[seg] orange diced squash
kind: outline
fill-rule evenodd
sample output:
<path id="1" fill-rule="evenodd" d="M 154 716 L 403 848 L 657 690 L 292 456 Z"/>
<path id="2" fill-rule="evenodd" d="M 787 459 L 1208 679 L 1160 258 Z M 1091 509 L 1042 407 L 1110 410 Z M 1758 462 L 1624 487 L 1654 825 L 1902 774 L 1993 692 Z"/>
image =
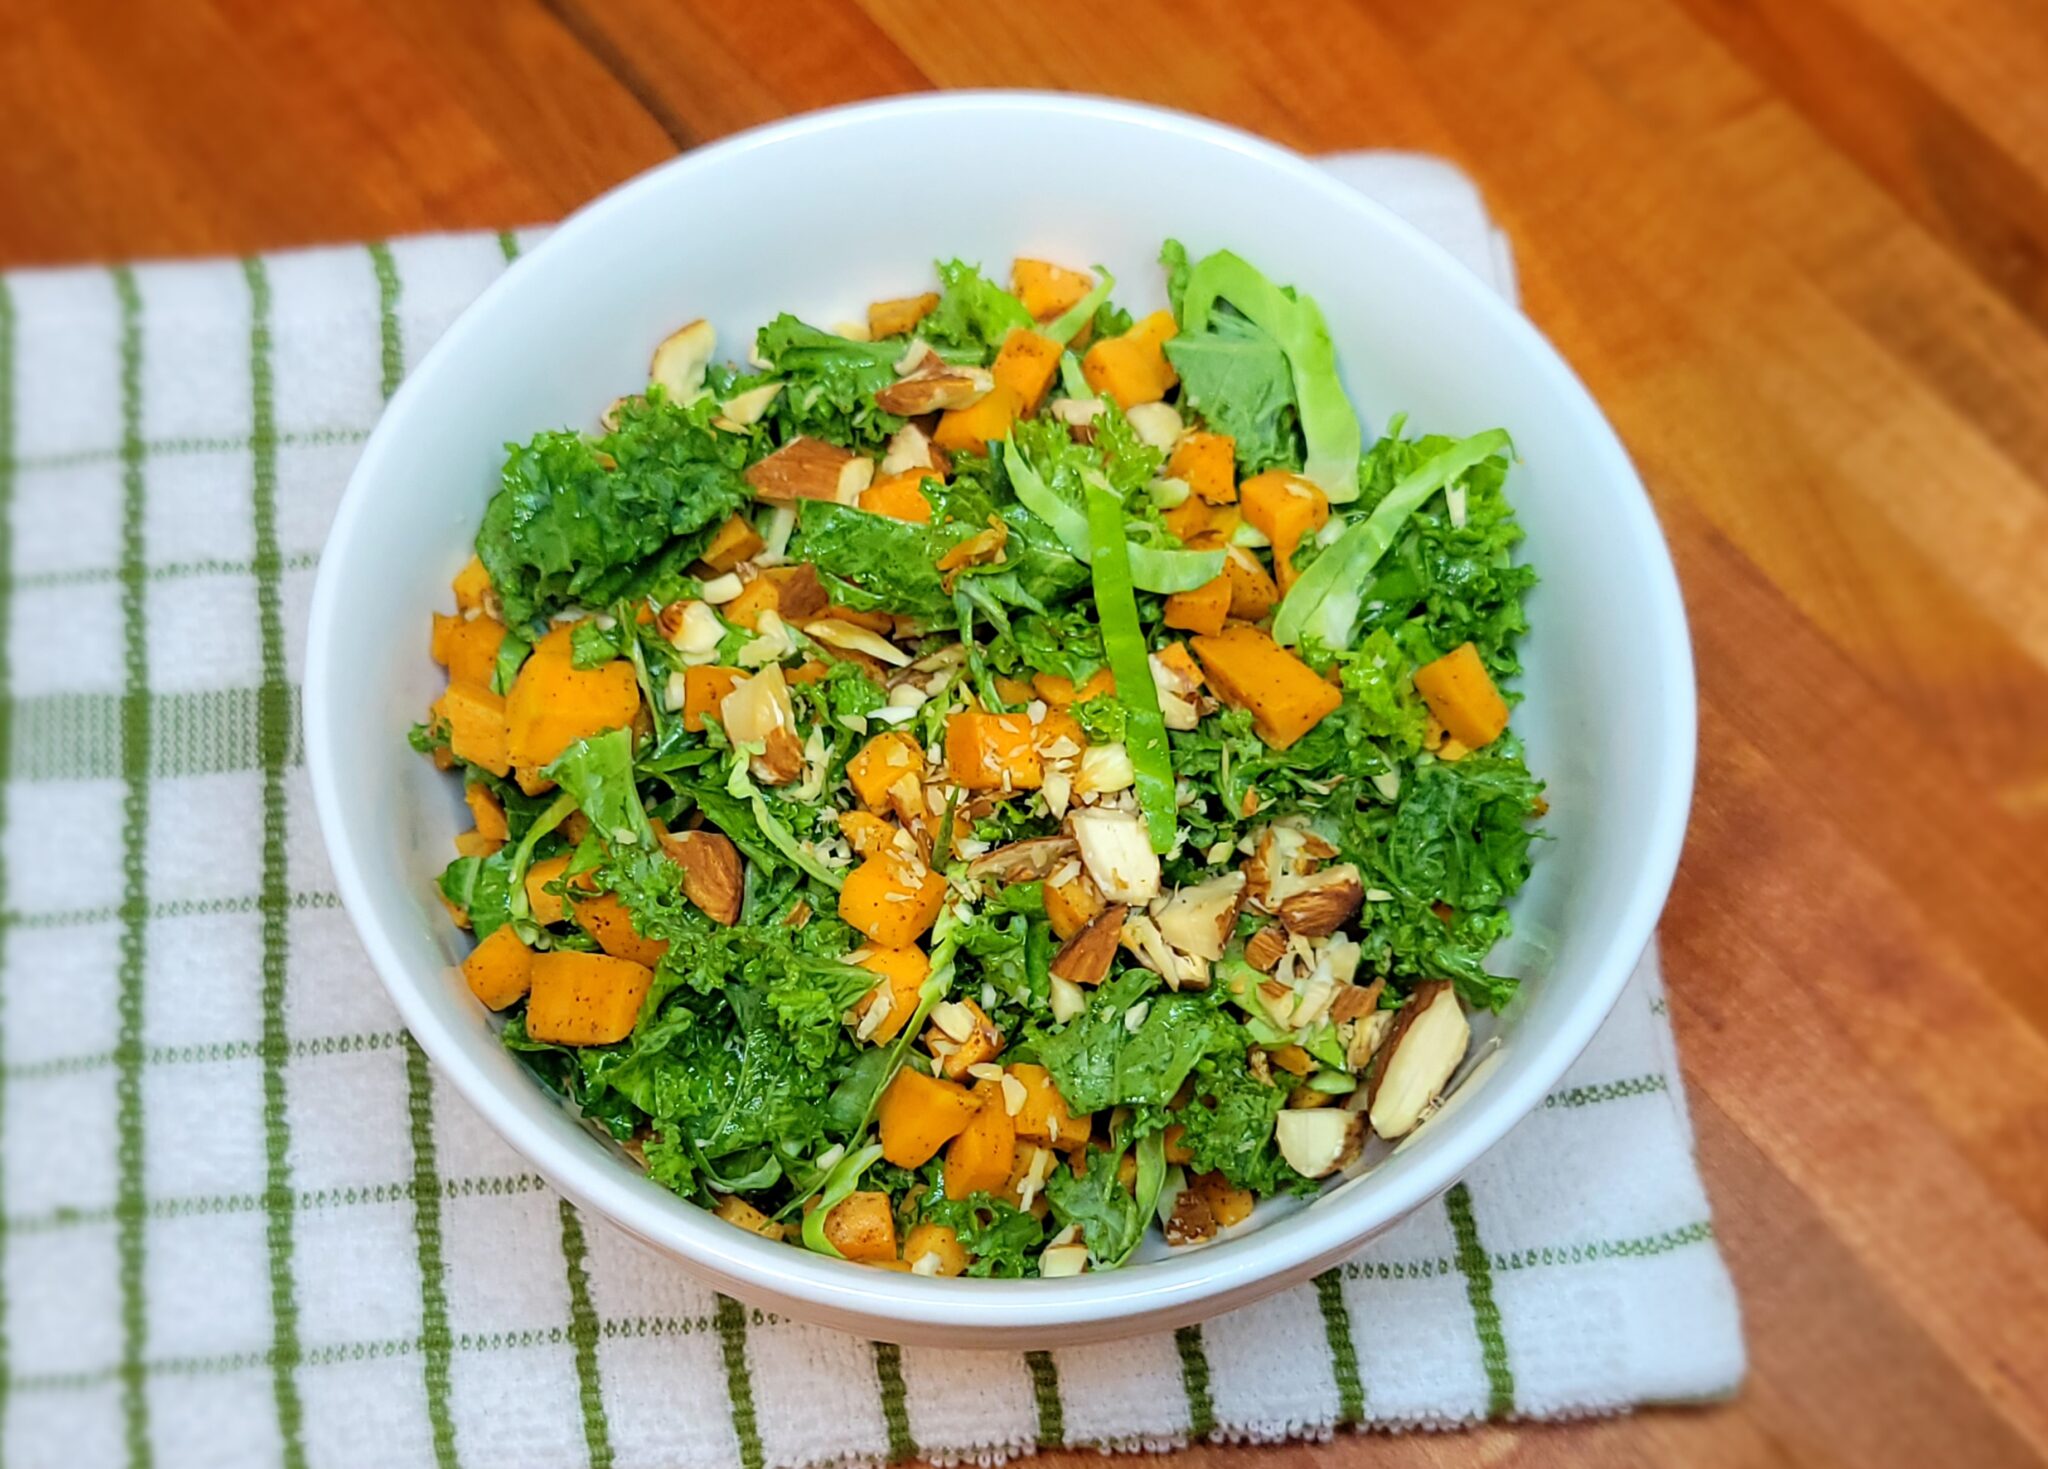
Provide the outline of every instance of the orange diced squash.
<path id="1" fill-rule="evenodd" d="M 937 477 L 933 470 L 918 468 L 876 481 L 860 493 L 857 506 L 862 510 L 912 523 L 928 523 L 932 518 L 932 506 L 921 488 L 924 479 Z"/>
<path id="2" fill-rule="evenodd" d="M 1166 598 L 1163 614 L 1166 627 L 1202 634 L 1212 634 L 1220 632 L 1229 613 L 1232 599 L 1231 581 L 1227 571 L 1192 591 L 1171 594 Z"/>
<path id="3" fill-rule="evenodd" d="M 618 1042 L 630 1035 L 653 978 L 648 966 L 604 954 L 558 950 L 535 955 L 532 968 L 532 986 L 526 1009 L 527 1034 L 536 1040 L 565 1045 L 604 1045 Z"/>
<path id="4" fill-rule="evenodd" d="M 923 750 L 914 736 L 902 731 L 889 731 L 874 736 L 847 763 L 847 777 L 860 801 L 874 811 L 887 807 L 891 788 L 906 775 L 915 777 L 921 774 L 924 761 Z"/>
<path id="5" fill-rule="evenodd" d="M 472 813 L 477 832 L 482 836 L 501 841 L 509 839 L 509 826 L 503 806 L 494 792 L 481 783 L 470 783 L 465 788 L 465 801 Z"/>
<path id="6" fill-rule="evenodd" d="M 885 1192 L 864 1190 L 851 1193 L 827 1212 L 823 1227 L 826 1240 L 847 1260 L 864 1263 L 894 1262 L 897 1257 L 897 1242 L 893 1210 L 889 1195 Z"/>
<path id="7" fill-rule="evenodd" d="M 1096 392 L 1113 398 L 1121 409 L 1160 400 L 1180 379 L 1163 352 L 1163 343 L 1178 333 L 1178 328 L 1170 311 L 1159 311 L 1139 321 L 1123 334 L 1094 343 L 1083 359 L 1083 377 Z"/>
<path id="8" fill-rule="evenodd" d="M 453 579 L 452 588 L 458 609 L 464 612 L 481 609 L 492 585 L 489 574 L 478 556 L 473 555 Z"/>
<path id="9" fill-rule="evenodd" d="M 1021 399 L 1014 388 L 1000 382 L 987 394 L 968 407 L 945 410 L 931 438 L 933 445 L 946 452 L 986 452 L 989 441 L 1006 439 L 1019 414 Z"/>
<path id="10" fill-rule="evenodd" d="M 952 1081 L 931 1077 L 906 1064 L 895 1076 L 877 1104 L 876 1116 L 883 1157 L 890 1163 L 907 1168 L 919 1168 L 970 1124 L 981 1103 L 967 1088 Z"/>
<path id="11" fill-rule="evenodd" d="M 1200 1194 L 1218 1225 L 1226 1229 L 1242 1222 L 1251 1216 L 1256 1205 L 1255 1195 L 1251 1191 L 1233 1185 L 1220 1173 L 1197 1174 L 1188 1184 Z"/>
<path id="12" fill-rule="evenodd" d="M 1301 476 L 1288 470 L 1268 470 L 1245 481 L 1239 492 L 1244 519 L 1270 540 L 1279 591 L 1284 595 L 1297 576 L 1291 560 L 1303 537 L 1322 528 L 1329 519 L 1329 502 L 1319 487 Z"/>
<path id="13" fill-rule="evenodd" d="M 498 651 L 507 631 L 501 623 L 482 614 L 471 618 L 438 614 L 433 615 L 431 654 L 434 660 L 448 669 L 451 678 L 489 686 L 494 675 Z"/>
<path id="14" fill-rule="evenodd" d="M 934 924 L 947 893 L 944 879 L 913 858 L 894 852 L 884 852 L 862 862 L 847 875 L 838 900 L 839 917 L 885 949 L 910 946 Z"/>
<path id="15" fill-rule="evenodd" d="M 535 953 L 521 940 L 510 923 L 491 931 L 467 956 L 461 967 L 465 981 L 478 1000 L 493 1011 L 503 1010 L 526 995 L 531 985 Z"/>
<path id="16" fill-rule="evenodd" d="M 1234 546 L 1227 549 L 1224 574 L 1229 579 L 1231 595 L 1228 613 L 1232 618 L 1254 622 L 1264 619 L 1279 602 L 1279 592 L 1275 581 L 1250 550 Z"/>
<path id="17" fill-rule="evenodd" d="M 1016 1146 L 1016 1129 L 1006 1107 L 999 1082 L 980 1081 L 973 1090 L 981 1105 L 967 1125 L 947 1146 L 943 1168 L 945 1195 L 950 1199 L 964 1199 L 978 1192 L 998 1193 L 1009 1178 Z"/>
<path id="18" fill-rule="evenodd" d="M 522 793 L 528 796 L 536 796 L 554 788 L 555 782 L 533 767 L 521 767 L 514 772 L 514 777 Z"/>
<path id="19" fill-rule="evenodd" d="M 604 953 L 653 968 L 668 950 L 668 942 L 646 938 L 633 925 L 630 911 L 615 893 L 605 892 L 586 898 L 577 898 L 572 904 L 576 922 L 596 941 Z"/>
<path id="20" fill-rule="evenodd" d="M 1064 709 L 1098 697 L 1113 696 L 1115 692 L 1115 678 L 1106 666 L 1092 673 L 1077 690 L 1071 679 L 1064 676 L 1046 673 L 1033 673 L 1032 684 L 1038 695 L 1054 708 Z"/>
<path id="21" fill-rule="evenodd" d="M 991 374 L 997 385 L 1011 389 L 1018 399 L 1020 414 L 1025 417 L 1035 412 L 1043 396 L 1057 374 L 1063 346 L 1047 337 L 1022 328 L 1017 328 L 1008 333 L 991 366 Z"/>
<path id="22" fill-rule="evenodd" d="M 728 622 L 757 631 L 763 612 L 774 611 L 780 615 L 780 592 L 776 581 L 764 575 L 754 577 L 745 582 L 738 595 L 717 610 Z"/>
<path id="23" fill-rule="evenodd" d="M 1084 871 L 1060 884 L 1048 882 L 1044 888 L 1044 903 L 1051 926 L 1056 936 L 1063 942 L 1072 938 L 1105 910 L 1105 900 L 1092 879 Z"/>
<path id="24" fill-rule="evenodd" d="M 941 1278 L 959 1277 L 967 1270 L 970 1259 L 953 1226 L 926 1221 L 913 1226 L 906 1236 L 903 1245 L 903 1258 L 916 1274 L 919 1263 L 929 1257 L 934 1262 L 923 1272 Z"/>
<path id="25" fill-rule="evenodd" d="M 956 1039 L 941 1027 L 937 1018 L 940 1011 L 935 1009 L 932 1025 L 925 1038 L 928 1049 L 938 1061 L 942 1076 L 957 1081 L 965 1077 L 973 1067 L 992 1060 L 1002 1050 L 1004 1037 L 974 998 L 956 1002 L 968 1019 L 968 1033 L 965 1039 Z"/>
<path id="26" fill-rule="evenodd" d="M 931 971 L 927 954 L 914 945 L 872 948 L 856 962 L 859 966 L 881 976 L 881 982 L 856 1005 L 856 1016 L 863 1020 L 885 991 L 888 996 L 888 1012 L 867 1035 L 869 1042 L 879 1045 L 894 1039 L 913 1017 L 919 1002 L 919 990 Z"/>
<path id="27" fill-rule="evenodd" d="M 1025 1101 L 1013 1118 L 1017 1136 L 1069 1151 L 1085 1148 L 1092 1129 L 1091 1114 L 1073 1115 L 1046 1068 L 1032 1063 L 1014 1063 L 1006 1069 L 1025 1088 Z"/>
<path id="28" fill-rule="evenodd" d="M 1027 680 L 1007 675 L 997 675 L 994 680 L 994 686 L 999 697 L 1007 704 L 1019 705 L 1028 704 L 1038 696 Z"/>
<path id="29" fill-rule="evenodd" d="M 1168 461 L 1167 474 L 1186 483 L 1194 494 L 1210 504 L 1232 503 L 1239 497 L 1235 473 L 1235 444 L 1233 436 L 1198 431 L 1185 434 L 1175 445 Z"/>
<path id="30" fill-rule="evenodd" d="M 714 1216 L 734 1226 L 768 1239 L 780 1242 L 785 1238 L 784 1227 L 764 1212 L 734 1193 L 722 1197 L 712 1211 Z"/>
<path id="31" fill-rule="evenodd" d="M 1070 269 L 1041 260 L 1019 257 L 1013 263 L 1011 289 L 1034 319 L 1042 323 L 1058 317 L 1081 302 L 1095 286 L 1094 277 L 1089 273 Z"/>
<path id="32" fill-rule="evenodd" d="M 1455 739 L 1476 750 L 1494 741 L 1507 728 L 1509 712 L 1474 644 L 1468 641 L 1416 671 L 1414 679 L 1417 689 L 1440 724 Z"/>
<path id="33" fill-rule="evenodd" d="M 1168 529 L 1193 550 L 1221 549 L 1227 544 L 1240 519 L 1239 509 L 1234 505 L 1214 505 L 1191 493 L 1184 501 L 1166 510 L 1161 518 Z"/>
<path id="34" fill-rule="evenodd" d="M 914 330 L 939 304 L 940 293 L 928 292 L 913 297 L 897 298 L 871 303 L 867 312 L 870 338 L 878 339 L 906 334 Z"/>
<path id="35" fill-rule="evenodd" d="M 1265 630 L 1237 622 L 1214 636 L 1197 636 L 1190 641 L 1211 689 L 1226 703 L 1251 710 L 1256 732 L 1271 746 L 1285 750 L 1340 704 L 1341 692 L 1319 676 L 1290 650 L 1279 646 Z"/>
<path id="36" fill-rule="evenodd" d="M 747 676 L 743 670 L 719 665 L 699 665 L 684 670 L 684 699 L 682 719 L 684 730 L 694 733 L 704 731 L 706 714 L 716 715 L 723 701 Z"/>
<path id="37" fill-rule="evenodd" d="M 503 847 L 503 839 L 488 837 L 475 829 L 455 835 L 454 844 L 459 855 L 467 857 L 488 858 Z"/>
<path id="38" fill-rule="evenodd" d="M 626 659 L 614 659 L 594 669 L 578 669 L 572 663 L 569 626 L 564 625 L 545 636 L 522 667 L 505 705 L 508 722 L 511 763 L 534 771 L 549 764 L 574 741 L 630 725 L 639 708 L 639 689 L 633 665 Z"/>
<path id="39" fill-rule="evenodd" d="M 1059 759 L 1078 755 L 1088 745 L 1085 732 L 1079 720 L 1063 710 L 1049 709 L 1042 720 L 1034 727 L 1034 748 L 1044 757 Z"/>
<path id="40" fill-rule="evenodd" d="M 837 818 L 841 833 L 847 840 L 855 855 L 866 858 L 892 845 L 898 829 L 894 824 L 879 815 L 863 810 L 849 810 L 838 814 Z"/>
<path id="41" fill-rule="evenodd" d="M 765 549 L 765 542 L 747 519 L 738 514 L 728 518 L 712 536 L 700 558 L 708 566 L 718 573 L 726 572 Z"/>
<path id="42" fill-rule="evenodd" d="M 525 874 L 524 887 L 530 911 L 535 922 L 544 926 L 561 922 L 568 914 L 568 900 L 563 893 L 548 891 L 551 886 L 560 883 L 571 860 L 570 854 L 565 853 L 532 863 Z"/>
<path id="43" fill-rule="evenodd" d="M 1033 725 L 1025 712 L 1002 714 L 974 711 L 952 714 L 947 721 L 946 747 L 948 772 L 953 782 L 968 791 L 996 791 L 1037 789 L 1043 782 L 1043 765 L 1035 744 Z"/>
<path id="44" fill-rule="evenodd" d="M 1165 1154 L 1165 1161 L 1170 1165 L 1183 1165 L 1192 1161 L 1193 1155 L 1192 1150 L 1185 1141 L 1185 1124 L 1175 1123 L 1166 1127 L 1162 1138 Z"/>
<path id="45" fill-rule="evenodd" d="M 508 723 L 508 702 L 482 684 L 466 681 L 452 681 L 433 709 L 437 721 L 447 726 L 451 750 L 456 756 L 502 777 L 511 771 L 514 747 Z"/>
<path id="46" fill-rule="evenodd" d="M 1202 672 L 1185 643 L 1175 641 L 1162 646 L 1155 655 L 1163 666 L 1180 678 L 1183 683 L 1192 688 L 1200 688 L 1204 682 Z"/>

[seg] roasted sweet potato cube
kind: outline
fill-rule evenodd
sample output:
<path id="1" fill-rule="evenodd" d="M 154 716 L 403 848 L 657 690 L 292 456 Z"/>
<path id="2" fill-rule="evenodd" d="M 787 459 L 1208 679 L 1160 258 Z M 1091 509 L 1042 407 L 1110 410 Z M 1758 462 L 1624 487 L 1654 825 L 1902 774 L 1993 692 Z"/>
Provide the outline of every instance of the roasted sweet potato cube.
<path id="1" fill-rule="evenodd" d="M 509 923 L 494 930 L 473 949 L 461 966 L 464 979 L 475 996 L 490 1010 L 503 1010 L 526 995 L 531 986 L 534 953 L 519 937 Z"/>
<path id="2" fill-rule="evenodd" d="M 1026 713 L 1000 714 L 967 710 L 948 717 L 946 743 L 948 774 L 957 785 L 968 791 L 997 791 L 1037 789 L 1043 782 L 1043 765 L 1036 746 L 1034 727 Z"/>
<path id="3" fill-rule="evenodd" d="M 1159 311 L 1138 322 L 1122 335 L 1094 343 L 1083 359 L 1083 377 L 1096 392 L 1113 398 L 1121 409 L 1160 400 L 1180 379 L 1163 352 L 1163 343 L 1178 333 L 1178 327 L 1170 311 Z"/>
<path id="4" fill-rule="evenodd" d="M 610 955 L 558 950 L 535 955 L 526 1014 L 527 1034 L 535 1040 L 574 1046 L 613 1044 L 626 1038 L 632 1030 L 653 978 L 649 967 Z"/>
<path id="5" fill-rule="evenodd" d="M 1225 504 L 1238 500 L 1238 490 L 1235 471 L 1235 442 L 1233 436 L 1201 431 L 1186 433 L 1175 445 L 1167 463 L 1167 474 L 1186 483 L 1195 495 L 1210 504 Z"/>
<path id="6" fill-rule="evenodd" d="M 1469 641 L 1415 671 L 1415 686 L 1438 721 L 1449 734 L 1471 749 L 1478 749 L 1492 742 L 1507 728 L 1509 712 L 1474 644 Z"/>
<path id="7" fill-rule="evenodd" d="M 880 301 L 870 304 L 867 313 L 870 338 L 878 339 L 901 335 L 914 331 L 921 322 L 940 302 L 940 293 L 928 292 L 916 296 Z"/>
<path id="8" fill-rule="evenodd" d="M 943 1167 L 944 1189 L 949 1199 L 964 1199 L 978 1192 L 996 1193 L 1002 1189 L 1009 1176 L 1016 1148 L 1016 1131 L 998 1083 L 981 1080 L 973 1090 L 981 1105 L 965 1129 L 948 1144 Z"/>
<path id="9" fill-rule="evenodd" d="M 969 1125 L 982 1102 L 965 1087 L 948 1080 L 925 1075 L 912 1066 L 904 1066 L 891 1081 L 876 1107 L 876 1121 L 885 1160 L 904 1168 L 919 1168 Z"/>
<path id="10" fill-rule="evenodd" d="M 1163 614 L 1166 627 L 1204 634 L 1213 634 L 1221 631 L 1231 608 L 1232 582 L 1228 573 L 1224 572 L 1202 586 L 1187 592 L 1170 594 L 1166 599 Z"/>
<path id="11" fill-rule="evenodd" d="M 893 1210 L 888 1193 L 878 1191 L 857 1191 L 850 1194 L 827 1212 L 823 1228 L 826 1239 L 843 1257 L 851 1261 L 866 1263 L 893 1261 L 897 1258 L 897 1242 Z"/>
<path id="12" fill-rule="evenodd" d="M 1014 1115 L 1014 1125 L 1019 1136 L 1071 1152 L 1085 1147 L 1092 1130 L 1091 1114 L 1073 1115 L 1045 1067 L 1029 1063 L 1013 1063 L 1006 1069 L 1025 1089 L 1023 1105 Z"/>
<path id="13" fill-rule="evenodd" d="M 1081 302 L 1095 286 L 1094 277 L 1090 274 L 1036 259 L 1020 257 L 1013 262 L 1011 289 L 1034 319 L 1042 323 L 1058 317 Z"/>
<path id="14" fill-rule="evenodd" d="M 991 366 L 991 374 L 998 385 L 1009 388 L 1017 397 L 1019 415 L 1028 416 L 1035 412 L 1047 389 L 1056 377 L 1063 346 L 1047 337 L 1022 328 L 1015 328 L 1007 336 Z"/>
<path id="15" fill-rule="evenodd" d="M 511 770 L 513 745 L 507 719 L 507 702 L 482 684 L 458 681 L 451 683 L 432 709 L 437 722 L 447 725 L 451 750 L 456 756 L 502 777 Z"/>
<path id="16" fill-rule="evenodd" d="M 881 977 L 876 987 L 854 1007 L 858 1023 L 856 1035 L 878 1046 L 894 1039 L 912 1019 L 919 1002 L 919 991 L 931 969 L 925 952 L 913 944 L 895 948 L 873 947 L 856 962 Z M 877 1006 L 884 1007 L 882 1017 L 869 1026 L 869 1017 Z"/>
<path id="17" fill-rule="evenodd" d="M 1256 732 L 1274 748 L 1286 749 L 1341 703 L 1341 692 L 1317 675 L 1290 650 L 1279 646 L 1266 631 L 1236 622 L 1214 636 L 1197 636 L 1190 641 L 1211 689 L 1226 703 L 1251 710 Z"/>

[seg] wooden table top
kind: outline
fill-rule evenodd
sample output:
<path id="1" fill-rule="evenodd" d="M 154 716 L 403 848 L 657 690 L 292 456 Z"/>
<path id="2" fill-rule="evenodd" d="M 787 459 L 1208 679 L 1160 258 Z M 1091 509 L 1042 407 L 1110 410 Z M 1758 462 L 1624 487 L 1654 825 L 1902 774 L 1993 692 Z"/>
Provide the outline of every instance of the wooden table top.
<path id="1" fill-rule="evenodd" d="M 1183 1466 L 1230 1463 L 2021 1465 L 2048 1459 L 2048 455 L 2048 11 L 2035 0 L 1448 0 L 1269 5 L 1153 0 L 1035 6 L 559 0 L 0 1 L 0 265 L 246 250 L 414 231 L 547 221 L 677 150 L 796 110 L 924 87 L 1020 85 L 1121 94 L 1204 112 L 1310 150 L 1387 146 L 1439 152 L 1469 169 L 1515 240 L 1528 309 L 1582 373 L 1637 457 L 1672 542 L 1691 608 L 1703 698 L 1700 782 L 1689 844 L 1664 929 L 1672 1003 L 1719 1232 L 1743 1293 L 1753 1376 L 1735 1404 L 1606 1423 L 1178 1454 Z"/>

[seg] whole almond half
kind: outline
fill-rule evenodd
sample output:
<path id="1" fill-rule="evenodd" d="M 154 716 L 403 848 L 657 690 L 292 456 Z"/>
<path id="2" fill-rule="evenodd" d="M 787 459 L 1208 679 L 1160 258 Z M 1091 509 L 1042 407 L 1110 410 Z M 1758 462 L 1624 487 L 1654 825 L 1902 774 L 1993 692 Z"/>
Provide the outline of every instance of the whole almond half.
<path id="1" fill-rule="evenodd" d="M 1064 944 L 1051 960 L 1050 973 L 1055 977 L 1077 985 L 1097 985 L 1107 976 L 1120 942 L 1127 909 L 1121 905 L 1114 905 L 1107 908 Z"/>
<path id="2" fill-rule="evenodd" d="M 1471 1030 L 1452 986 L 1448 981 L 1434 981 L 1420 987 L 1404 1006 L 1376 1057 L 1368 1092 L 1368 1111 L 1374 1131 L 1384 1138 L 1398 1138 L 1413 1130 L 1433 1106 L 1467 1052 Z"/>
<path id="3" fill-rule="evenodd" d="M 682 886 L 685 897 L 716 922 L 728 926 L 738 921 L 743 893 L 743 868 L 741 856 L 730 839 L 719 833 L 700 830 L 666 834 L 662 839 L 663 851 L 683 868 Z"/>

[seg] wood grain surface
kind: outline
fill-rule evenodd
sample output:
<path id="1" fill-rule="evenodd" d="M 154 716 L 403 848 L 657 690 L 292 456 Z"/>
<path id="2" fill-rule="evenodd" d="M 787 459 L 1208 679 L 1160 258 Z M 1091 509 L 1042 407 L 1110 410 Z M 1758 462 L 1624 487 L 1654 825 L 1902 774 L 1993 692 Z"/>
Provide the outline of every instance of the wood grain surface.
<path id="1" fill-rule="evenodd" d="M 2039 0 L 1384 0 L 1290 5 L 1151 0 L 1035 6 L 562 0 L 0 1 L 0 265 L 245 250 L 412 231 L 547 221 L 677 150 L 795 110 L 924 87 L 1006 85 L 1109 92 L 1205 112 L 1310 150 L 1387 146 L 1437 151 L 1469 169 L 1516 242 L 1528 309 L 1583 374 L 1637 457 L 1676 552 L 1697 638 L 1703 709 L 1699 802 L 1664 930 L 1676 1020 L 1720 1234 L 1743 1292 L 1754 1371 L 1737 1403 L 1613 1422 L 1261 1449 L 1197 1447 L 1182 1464 L 2007 1466 L 2048 1462 L 2048 19 Z"/>

